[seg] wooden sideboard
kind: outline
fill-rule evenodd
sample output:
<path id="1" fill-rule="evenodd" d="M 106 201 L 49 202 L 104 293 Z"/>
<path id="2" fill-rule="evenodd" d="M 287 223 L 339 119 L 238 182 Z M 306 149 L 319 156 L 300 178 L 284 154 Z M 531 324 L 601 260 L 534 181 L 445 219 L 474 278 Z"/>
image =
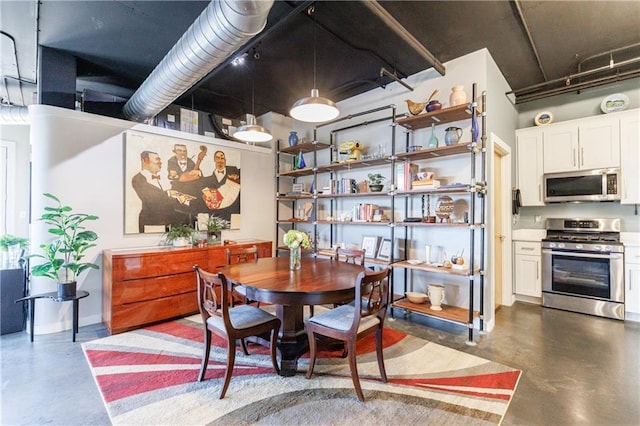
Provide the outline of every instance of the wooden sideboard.
<path id="1" fill-rule="evenodd" d="M 192 267 L 197 264 L 210 271 L 226 265 L 225 248 L 258 246 L 259 257 L 272 257 L 272 241 L 243 241 L 230 245 L 212 245 L 202 248 L 189 248 L 155 247 L 139 249 L 113 249 L 103 251 L 103 320 L 110 334 L 122 332 L 160 321 L 196 313 L 198 312 L 196 283 L 196 277 Z"/>

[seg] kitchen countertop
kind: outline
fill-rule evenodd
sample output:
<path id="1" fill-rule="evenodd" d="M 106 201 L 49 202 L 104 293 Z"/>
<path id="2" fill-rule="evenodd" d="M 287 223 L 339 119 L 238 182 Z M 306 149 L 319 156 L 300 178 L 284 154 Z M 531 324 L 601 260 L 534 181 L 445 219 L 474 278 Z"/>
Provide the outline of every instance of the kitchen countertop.
<path id="1" fill-rule="evenodd" d="M 621 232 L 620 235 L 621 242 L 626 245 L 635 246 L 640 246 L 640 233 L 634 232 Z"/>

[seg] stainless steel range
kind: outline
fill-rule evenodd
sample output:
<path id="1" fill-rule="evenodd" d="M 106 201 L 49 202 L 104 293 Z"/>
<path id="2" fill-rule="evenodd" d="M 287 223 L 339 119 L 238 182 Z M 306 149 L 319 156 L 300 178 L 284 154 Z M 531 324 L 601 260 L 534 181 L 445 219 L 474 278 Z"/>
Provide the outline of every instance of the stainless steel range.
<path id="1" fill-rule="evenodd" d="M 547 219 L 547 236 L 542 241 L 542 290 L 543 306 L 623 320 L 624 314 L 624 247 L 620 240 L 620 219 Z"/>

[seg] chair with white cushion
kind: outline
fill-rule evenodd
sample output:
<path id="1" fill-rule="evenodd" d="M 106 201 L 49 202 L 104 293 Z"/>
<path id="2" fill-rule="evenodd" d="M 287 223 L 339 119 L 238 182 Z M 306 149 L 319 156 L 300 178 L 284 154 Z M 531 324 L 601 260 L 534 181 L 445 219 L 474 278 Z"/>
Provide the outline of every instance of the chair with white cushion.
<path id="1" fill-rule="evenodd" d="M 270 333 L 269 343 L 271 359 L 275 371 L 279 375 L 279 369 L 276 357 L 276 341 L 281 322 L 277 317 L 257 307 L 245 304 L 233 307 L 230 306 L 232 286 L 223 274 L 208 272 L 195 265 L 197 281 L 198 304 L 204 325 L 204 344 L 202 361 L 197 381 L 203 381 L 208 363 L 211 345 L 211 332 L 227 340 L 227 363 L 224 382 L 220 395 L 220 399 L 224 398 L 232 375 L 235 359 L 236 343 L 239 339 L 242 343 L 246 337 L 260 336 Z M 263 339 L 258 339 L 259 343 Z"/>
<path id="2" fill-rule="evenodd" d="M 382 342 L 384 321 L 389 302 L 389 267 L 377 272 L 363 271 L 357 277 L 356 282 L 354 303 L 342 305 L 335 308 L 311 317 L 305 324 L 310 350 L 310 357 L 306 378 L 310 379 L 312 375 L 316 358 L 318 336 L 324 336 L 344 342 L 348 355 L 352 379 L 359 401 L 365 401 L 358 376 L 356 361 L 356 343 L 362 337 L 375 333 L 377 360 L 382 380 L 385 384 L 387 380 L 384 363 Z"/>

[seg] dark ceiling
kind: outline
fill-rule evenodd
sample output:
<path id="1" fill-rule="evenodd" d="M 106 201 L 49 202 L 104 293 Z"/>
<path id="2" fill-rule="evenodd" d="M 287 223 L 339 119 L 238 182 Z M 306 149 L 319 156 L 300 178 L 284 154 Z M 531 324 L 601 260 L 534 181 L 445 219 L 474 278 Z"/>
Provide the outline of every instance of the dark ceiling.
<path id="1" fill-rule="evenodd" d="M 382 66 L 402 78 L 432 66 L 359 1 L 321 1 L 317 2 L 275 1 L 264 31 L 237 52 L 248 52 L 246 64 L 240 68 L 226 61 L 174 103 L 228 117 L 237 118 L 253 109 L 256 116 L 268 111 L 286 114 L 295 100 L 308 95 L 313 83 L 314 20 L 317 44 L 317 87 L 322 95 L 337 101 L 392 82 L 392 78 L 379 76 Z M 512 88 L 517 89 L 577 73 L 579 64 L 593 55 L 632 45 L 636 46 L 613 54 L 614 63 L 640 56 L 640 1 L 381 1 L 381 5 L 442 63 L 482 48 L 488 49 Z M 58 1 L 42 0 L 37 10 L 40 44 L 76 56 L 78 74 L 77 91 L 87 88 L 126 97 L 139 86 L 207 5 L 208 1 Z M 582 71 L 609 64 L 610 56 L 606 54 L 581 64 Z M 10 19 L 11 1 L 3 0 L 3 29 Z M 632 64 L 613 71 L 619 74 L 640 69 L 640 65 L 632 60 Z M 424 93 L 411 94 L 416 101 L 429 96 Z M 309 4 L 315 4 L 315 14 L 308 14 Z M 15 96 L 9 101 L 20 104 Z M 21 34 L 10 34 L 17 40 Z"/>

